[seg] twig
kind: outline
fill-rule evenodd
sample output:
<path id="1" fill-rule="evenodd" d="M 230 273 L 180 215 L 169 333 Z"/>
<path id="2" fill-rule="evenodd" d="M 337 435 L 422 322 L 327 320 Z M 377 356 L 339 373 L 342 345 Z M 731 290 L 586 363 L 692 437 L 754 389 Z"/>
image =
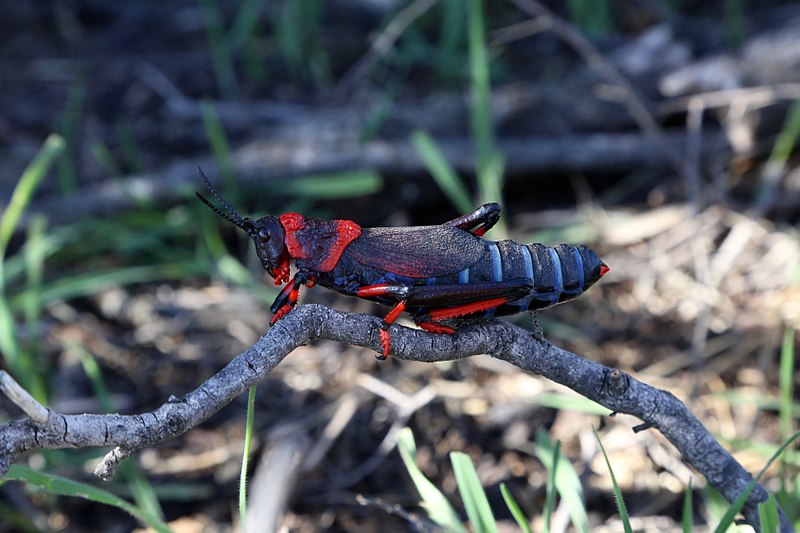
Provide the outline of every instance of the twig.
<path id="1" fill-rule="evenodd" d="M 0 391 L 7 397 L 35 422 L 40 423 L 46 423 L 48 419 L 49 413 L 48 409 L 43 406 L 27 391 L 23 388 L 5 371 L 0 371 Z"/>
<path id="2" fill-rule="evenodd" d="M 774 85 L 764 85 L 742 88 L 720 90 L 698 93 L 688 96 L 678 97 L 660 102 L 656 108 L 657 115 L 662 116 L 687 111 L 690 105 L 698 101 L 705 109 L 712 109 L 728 107 L 736 103 L 745 102 L 750 110 L 775 104 L 782 100 L 795 100 L 800 99 L 800 83 L 779 83 Z"/>
<path id="3" fill-rule="evenodd" d="M 173 398 L 152 412 L 136 415 L 63 415 L 51 411 L 46 422 L 36 422 L 28 418 L 0 426 L 0 473 L 5 473 L 19 453 L 35 449 L 112 447 L 124 454 L 177 437 L 199 424 L 263 378 L 285 357 L 297 347 L 318 339 L 328 339 L 380 350 L 380 319 L 373 316 L 341 312 L 318 305 L 309 304 L 298 308 L 271 328 L 265 335 L 197 389 L 180 398 Z M 424 362 L 449 361 L 485 353 L 566 386 L 617 413 L 629 414 L 640 418 L 647 426 L 658 429 L 696 470 L 705 476 L 709 483 L 729 501 L 734 501 L 753 477 L 714 438 L 708 431 L 675 396 L 634 379 L 626 373 L 586 359 L 533 337 L 528 330 L 501 321 L 466 321 L 456 335 L 438 335 L 394 325 L 391 329 L 393 357 Z M 758 484 L 742 510 L 747 522 L 759 531 L 758 503 L 768 500 L 768 493 Z M 106 472 L 113 472 L 118 460 L 107 456 L 101 464 Z M 782 532 L 795 531 L 781 512 Z"/>

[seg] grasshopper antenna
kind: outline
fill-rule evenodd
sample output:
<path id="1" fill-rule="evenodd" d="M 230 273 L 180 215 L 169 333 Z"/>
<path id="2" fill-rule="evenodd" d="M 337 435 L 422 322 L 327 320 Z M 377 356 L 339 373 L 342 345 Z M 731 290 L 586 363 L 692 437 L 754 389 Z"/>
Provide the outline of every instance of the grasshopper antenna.
<path id="1" fill-rule="evenodd" d="M 219 216 L 250 233 L 247 222 L 249 219 L 241 217 L 235 210 L 216 190 L 212 185 L 207 177 L 200 167 L 197 168 L 206 185 L 213 195 L 229 213 L 226 213 L 212 203 L 201 194 L 195 191 L 196 196 L 207 206 Z"/>

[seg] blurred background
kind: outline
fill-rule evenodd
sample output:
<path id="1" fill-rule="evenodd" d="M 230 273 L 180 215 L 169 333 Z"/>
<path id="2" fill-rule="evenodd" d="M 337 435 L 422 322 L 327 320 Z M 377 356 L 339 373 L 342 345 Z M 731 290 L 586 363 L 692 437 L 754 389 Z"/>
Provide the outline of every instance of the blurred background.
<path id="1" fill-rule="evenodd" d="M 796 329 L 800 320 L 800 174 L 796 144 L 800 127 L 800 5 L 790 1 L 572 0 L 565 2 L 450 0 L 276 0 L 0 2 L 0 347 L 2 366 L 42 402 L 62 413 L 145 412 L 200 385 L 267 330 L 275 289 L 259 266 L 247 237 L 203 207 L 192 194 L 203 190 L 198 165 L 243 216 L 299 211 L 308 216 L 353 219 L 363 226 L 438 224 L 488 201 L 501 201 L 505 218 L 487 237 L 528 242 L 590 244 L 612 269 L 602 282 L 576 301 L 539 314 L 548 340 L 676 394 L 747 469 L 756 473 L 797 426 Z M 448 453 L 466 451 L 476 467 L 501 531 L 517 530 L 498 488 L 504 482 L 535 529 L 541 531 L 554 444 L 560 441 L 560 470 L 574 476 L 573 497 L 556 498 L 551 531 L 622 531 L 609 474 L 591 429 L 597 427 L 637 531 L 679 531 L 687 489 L 696 532 L 715 524 L 726 505 L 655 430 L 633 434 L 636 418 L 617 416 L 559 386 L 482 355 L 446 365 L 375 360 L 373 352 L 327 341 L 297 349 L 257 388 L 250 492 L 284 531 L 434 531 L 396 446 L 400 428 L 412 429 L 419 468 L 466 519 Z M 242 397 L 182 438 L 136 453 L 112 483 L 97 482 L 90 473 L 104 449 L 38 452 L 19 458 L 23 466 L 103 487 L 167 522 L 174 531 L 230 531 L 235 527 L 247 398 Z M 129 531 L 145 526 L 121 509 L 15 482 L 0 485 L 0 531 Z M 764 480 L 796 524 L 800 517 L 797 451 L 785 454 Z M 314 287 L 302 299 L 356 312 L 383 314 L 385 310 Z M 3 398 L 0 413 L 4 422 L 22 415 Z M 530 315 L 511 319 L 532 329 Z"/>

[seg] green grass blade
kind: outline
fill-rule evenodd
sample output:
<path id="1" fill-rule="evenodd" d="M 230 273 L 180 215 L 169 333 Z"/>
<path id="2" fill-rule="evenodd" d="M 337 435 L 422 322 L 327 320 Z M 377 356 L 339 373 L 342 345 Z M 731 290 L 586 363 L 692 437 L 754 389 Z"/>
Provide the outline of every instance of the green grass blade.
<path id="1" fill-rule="evenodd" d="M 245 48 L 246 43 L 251 39 L 256 32 L 259 20 L 259 11 L 265 6 L 258 0 L 243 0 L 240 5 L 229 35 L 229 45 L 232 50 L 237 52 Z"/>
<path id="2" fill-rule="evenodd" d="M 764 391 L 744 393 L 733 391 L 724 391 L 713 393 L 712 396 L 720 398 L 734 406 L 738 406 L 745 405 L 763 410 L 769 410 L 779 412 L 786 407 L 783 402 L 785 402 L 783 389 L 779 396 L 771 396 Z M 800 413 L 800 402 L 792 402 L 790 412 Z M 787 435 L 791 433 L 791 430 Z"/>
<path id="3" fill-rule="evenodd" d="M 25 170 L 15 188 L 12 194 L 9 204 L 0 218 L 0 259 L 4 256 L 7 245 L 25 209 L 30 202 L 35 190 L 46 174 L 52 164 L 63 151 L 65 144 L 64 139 L 55 133 L 47 138 L 42 148 Z"/>
<path id="4" fill-rule="evenodd" d="M 688 486 L 684 495 L 682 515 L 682 527 L 684 533 L 691 533 L 693 529 L 694 515 L 692 494 L 692 482 L 690 477 Z"/>
<path id="5" fill-rule="evenodd" d="M 365 170 L 363 171 L 352 171 L 319 175 L 308 175 L 280 181 L 270 184 L 267 188 L 268 193 L 273 196 L 290 196 L 296 198 L 331 200 L 364 196 L 380 192 L 383 186 L 382 176 L 373 171 Z"/>
<path id="6" fill-rule="evenodd" d="M 233 188 L 235 184 L 235 179 L 231 157 L 231 151 L 223 128 L 213 103 L 204 100 L 201 105 L 204 126 L 207 134 L 212 152 L 222 175 L 225 184 L 228 189 Z"/>
<path id="7" fill-rule="evenodd" d="M 595 428 L 593 427 L 593 432 L 605 460 L 611 479 L 614 491 L 616 502 L 625 533 L 632 533 L 632 529 L 624 500 L 621 491 L 617 482 L 609 459 L 599 436 Z"/>
<path id="8" fill-rule="evenodd" d="M 468 13 L 468 36 L 470 56 L 470 66 L 472 89 L 472 99 L 471 114 L 472 132 L 475 138 L 477 151 L 477 165 L 479 174 L 483 174 L 489 166 L 494 150 L 494 138 L 492 122 L 489 65 L 485 37 L 483 2 L 479 0 L 469 0 Z"/>
<path id="9" fill-rule="evenodd" d="M 788 474 L 784 474 L 781 478 L 781 486 L 776 495 L 776 501 L 787 517 L 789 521 L 797 527 L 800 527 L 800 476 L 794 475 L 794 477 Z"/>
<path id="10" fill-rule="evenodd" d="M 25 264 L 26 278 L 26 286 L 29 296 L 23 303 L 23 311 L 30 341 L 27 344 L 27 349 L 20 346 L 21 351 L 17 360 L 19 364 L 14 369 L 18 378 L 34 397 L 45 404 L 47 397 L 46 377 L 36 370 L 40 367 L 41 359 L 37 356 L 42 352 L 38 348 L 40 336 L 36 333 L 41 320 L 42 307 L 39 303 L 38 293 L 41 289 L 44 272 L 45 257 L 43 243 L 46 231 L 46 221 L 44 217 L 37 214 L 31 219 L 26 236 L 26 243 L 21 255 Z M 10 327 L 15 327 L 11 311 L 5 301 L 1 304 L 4 309 L 2 322 L 6 325 L 0 328 L 6 330 Z M 8 339 L 13 343 L 18 341 Z"/>
<path id="11" fill-rule="evenodd" d="M 37 295 L 41 288 L 43 278 L 46 253 L 44 244 L 46 233 L 46 219 L 39 215 L 34 215 L 28 228 L 25 245 L 22 255 L 25 264 L 26 276 L 26 285 L 32 296 L 27 299 L 24 305 L 24 313 L 29 332 L 33 336 L 40 318 L 41 309 Z"/>
<path id="12" fill-rule="evenodd" d="M 544 533 L 549 533 L 551 520 L 552 515 L 555 509 L 556 477 L 560 455 L 560 440 L 556 440 L 555 445 L 552 450 L 551 468 L 549 470 L 548 481 L 546 489 L 546 498 L 544 508 L 544 514 L 543 518 L 544 522 L 543 529 Z"/>
<path id="13" fill-rule="evenodd" d="M 549 392 L 543 392 L 532 397 L 530 400 L 538 405 L 560 410 L 569 410 L 577 412 L 602 416 L 609 416 L 611 411 L 591 400 L 573 393 Z M 548 330 L 548 337 L 551 336 Z"/>
<path id="14" fill-rule="evenodd" d="M 525 516 L 519 505 L 505 484 L 501 482 L 500 487 L 502 496 L 506 505 L 523 533 L 532 533 L 528 520 Z"/>
<path id="15" fill-rule="evenodd" d="M 740 49 L 742 46 L 747 35 L 747 16 L 745 8 L 745 0 L 727 0 L 722 6 L 724 25 L 727 37 L 729 42 L 728 46 L 732 49 Z"/>
<path id="16" fill-rule="evenodd" d="M 33 368 L 33 359 L 25 355 L 20 347 L 15 320 L 7 299 L 0 294 L 0 353 L 12 373 L 24 388 L 28 390 L 38 401 L 42 402 L 46 401 L 46 389 Z"/>
<path id="17" fill-rule="evenodd" d="M 785 119 L 782 130 L 777 140 L 769 157 L 768 165 L 778 165 L 782 167 L 786 165 L 800 137 L 800 100 L 796 100 L 792 105 Z"/>
<path id="18" fill-rule="evenodd" d="M 440 36 L 438 49 L 437 68 L 440 76 L 445 80 L 460 80 L 463 75 L 462 66 L 465 62 L 465 26 L 462 21 L 466 19 L 466 6 L 464 0 L 442 0 L 440 3 L 442 11 L 439 34 Z"/>
<path id="19" fill-rule="evenodd" d="M 467 533 L 457 513 L 442 492 L 432 483 L 428 480 L 415 463 L 416 448 L 412 432 L 409 428 L 403 428 L 398 437 L 398 450 L 409 474 L 422 500 L 422 505 L 426 510 L 431 520 L 437 524 L 449 533 Z"/>
<path id="20" fill-rule="evenodd" d="M 48 137 L 43 146 L 23 173 L 14 190 L 8 205 L 0 217 L 0 352 L 11 371 L 25 388 L 29 390 L 38 400 L 45 401 L 45 392 L 41 381 L 34 371 L 33 359 L 24 355 L 21 350 L 17 333 L 17 329 L 12 310 L 5 292 L 6 283 L 5 264 L 6 249 L 24 211 L 29 204 L 36 189 L 54 162 L 64 150 L 65 142 L 61 136 L 54 134 Z M 36 305 L 30 297 L 24 302 L 24 308 L 29 310 Z M 33 292 L 39 289 L 36 284 L 30 286 Z"/>
<path id="21" fill-rule="evenodd" d="M 240 523 L 240 527 L 242 531 L 247 531 L 246 523 L 247 485 L 247 479 L 249 464 L 249 460 L 254 422 L 255 405 L 255 401 L 257 386 L 254 385 L 250 387 L 248 396 L 247 413 L 246 429 L 244 446 L 240 476 L 239 491 L 239 499 L 238 503 L 239 507 Z"/>
<path id="22" fill-rule="evenodd" d="M 432 177 L 453 206 L 461 213 L 471 212 L 474 208 L 470 193 L 465 184 L 458 176 L 430 135 L 424 131 L 416 130 L 411 137 L 411 142 L 421 157 Z"/>
<path id="23" fill-rule="evenodd" d="M 460 494 L 472 526 L 475 533 L 498 533 L 496 522 L 472 461 L 467 455 L 461 452 L 451 452 L 450 457 Z"/>
<path id="24" fill-rule="evenodd" d="M 57 167 L 57 177 L 61 193 L 74 192 L 77 188 L 77 180 L 76 161 L 79 148 L 79 142 L 78 138 L 83 124 L 83 115 L 87 99 L 87 77 L 84 72 L 85 69 L 79 67 L 75 81 L 70 86 L 63 114 L 59 122 L 58 133 L 65 143 L 65 151 L 59 159 Z"/>
<path id="25" fill-rule="evenodd" d="M 374 139 L 380 132 L 381 128 L 389 117 L 391 113 L 399 84 L 393 83 L 391 87 L 384 89 L 384 93 L 376 103 L 370 106 L 368 113 L 364 119 L 358 135 L 358 144 L 362 145 Z"/>
<path id="26" fill-rule="evenodd" d="M 705 514 L 707 515 L 707 523 L 711 524 L 712 523 L 721 521 L 731 504 L 717 491 L 711 486 L 707 484 L 703 487 L 704 497 Z"/>
<path id="27" fill-rule="evenodd" d="M 759 504 L 758 508 L 760 525 L 763 532 L 780 532 L 780 522 L 777 507 L 777 503 L 774 495 L 770 494 L 768 501 Z"/>
<path id="28" fill-rule="evenodd" d="M 476 163 L 480 202 L 498 202 L 502 205 L 502 183 L 505 163 L 503 157 L 496 149 L 491 106 L 491 93 L 489 64 L 485 33 L 483 6 L 482 0 L 469 0 L 468 11 L 468 34 L 472 91 L 471 119 L 472 131 L 476 144 L 477 159 Z M 507 233 L 502 219 L 497 226 L 496 233 L 502 235 Z"/>
<path id="29" fill-rule="evenodd" d="M 301 2 L 297 0 L 290 0 L 282 4 L 280 13 L 275 23 L 274 33 L 283 59 L 291 73 L 298 78 L 303 76 L 305 57 L 305 52 L 303 42 L 304 32 L 302 28 L 303 12 Z"/>
<path id="30" fill-rule="evenodd" d="M 200 0 L 201 9 L 206 26 L 207 33 L 211 49 L 212 66 L 220 92 L 226 99 L 234 99 L 239 91 L 233 60 L 225 32 L 223 17 L 219 4 L 216 0 Z"/>
<path id="31" fill-rule="evenodd" d="M 95 502 L 116 507 L 128 513 L 146 525 L 161 533 L 172 533 L 171 529 L 162 521 L 148 512 L 136 507 L 123 499 L 109 492 L 90 485 L 50 474 L 41 473 L 20 465 L 16 464 L 11 466 L 3 480 L 18 480 L 40 488 L 48 493 L 62 496 L 79 497 Z"/>
<path id="32" fill-rule="evenodd" d="M 110 288 L 147 282 L 169 280 L 180 280 L 204 274 L 206 270 L 203 265 L 194 261 L 186 260 L 181 262 L 138 266 L 77 274 L 60 278 L 44 285 L 38 295 L 39 305 L 45 305 L 56 301 L 69 299 L 94 294 Z M 31 297 L 29 289 L 25 289 L 10 299 L 11 309 L 21 309 Z"/>
<path id="33" fill-rule="evenodd" d="M 94 394 L 104 412 L 109 413 L 114 411 L 113 404 L 107 387 L 102 375 L 102 371 L 96 360 L 83 346 L 76 342 L 67 340 L 66 347 L 69 351 L 78 356 L 85 374 L 88 378 Z"/>
<path id="34" fill-rule="evenodd" d="M 292 76 L 303 79 L 309 79 L 318 83 L 325 83 L 330 77 L 330 68 L 328 56 L 321 40 L 321 27 L 324 3 L 319 0 L 289 0 L 282 3 L 279 14 L 274 27 L 274 34 L 286 66 Z"/>
<path id="35" fill-rule="evenodd" d="M 135 461 L 128 460 L 121 464 L 119 470 L 119 477 L 125 480 L 139 508 L 153 516 L 163 520 L 164 514 L 154 489 Z M 80 360 L 85 374 L 88 378 L 95 396 L 100 404 L 102 410 L 107 413 L 115 412 L 108 389 L 103 377 L 102 371 L 95 358 L 80 344 L 73 342 L 68 342 L 67 346 L 68 350 L 76 354 Z"/>
<path id="36" fill-rule="evenodd" d="M 580 479 L 573 466 L 566 458 L 554 454 L 555 444 L 550 440 L 545 432 L 541 431 L 537 435 L 537 443 L 535 447 L 536 456 L 545 466 L 550 471 L 555 468 L 555 486 L 562 500 L 567 507 L 572 522 L 576 530 L 585 533 L 589 532 L 589 523 L 584 501 Z M 553 460 L 557 457 L 557 463 Z"/>
<path id="37" fill-rule="evenodd" d="M 779 412 L 780 427 L 782 438 L 787 438 L 793 432 L 794 385 L 795 343 L 796 331 L 792 327 L 787 327 L 783 339 L 781 351 L 779 375 L 780 405 Z"/>
<path id="38" fill-rule="evenodd" d="M 29 272 L 31 260 L 40 254 L 45 262 L 51 256 L 59 251 L 63 250 L 81 238 L 81 232 L 76 224 L 66 227 L 50 227 L 40 238 L 38 237 L 32 242 L 28 238 L 22 248 L 22 252 L 6 259 L 2 264 L 2 270 L 5 275 L 5 286 L 9 286 L 15 283 L 21 284 L 21 278 Z M 34 246 L 39 249 L 32 254 L 26 249 L 30 246 Z M 30 224 L 36 224 L 36 215 Z"/>
<path id="39" fill-rule="evenodd" d="M 790 108 L 784 120 L 783 126 L 767 161 L 763 168 L 761 186 L 754 203 L 757 209 L 765 208 L 772 198 L 786 169 L 787 163 L 797 144 L 798 138 L 800 138 L 800 100 L 796 100 Z"/>
<path id="40" fill-rule="evenodd" d="M 719 441 L 724 445 L 734 448 L 747 448 L 749 452 L 763 456 L 765 461 L 769 459 L 779 448 L 780 446 L 751 439 L 730 439 L 719 436 Z M 793 467 L 800 467 L 800 453 L 794 449 L 788 449 L 782 454 L 781 459 L 785 465 Z"/>
<path id="41" fill-rule="evenodd" d="M 722 518 L 719 524 L 714 531 L 716 533 L 724 533 L 733 524 L 735 517 L 740 511 L 752 491 L 768 468 L 783 452 L 791 444 L 800 436 L 800 432 L 797 432 L 784 442 L 773 455 L 757 475 L 747 485 L 742 493 L 728 509 Z"/>
<path id="42" fill-rule="evenodd" d="M 150 515 L 162 520 L 164 519 L 164 514 L 160 504 L 158 496 L 149 480 L 140 467 L 138 463 L 133 460 L 130 460 L 120 465 L 120 472 L 127 483 L 135 500 L 138 507 L 143 511 Z"/>
<path id="43" fill-rule="evenodd" d="M 781 349 L 779 369 L 779 424 L 781 437 L 786 438 L 792 433 L 794 424 L 794 415 L 800 411 L 794 401 L 795 346 L 796 330 L 787 325 L 784 335 Z M 797 459 L 797 453 L 791 451 L 781 455 L 780 482 L 780 488 L 777 499 L 782 504 L 784 511 L 790 519 L 800 515 L 800 498 L 796 497 L 800 489 L 800 477 L 792 484 L 789 480 L 792 471 L 791 464 L 793 459 Z M 791 494 L 792 490 L 796 494 Z M 765 527 L 763 531 L 768 531 Z"/>
<path id="44" fill-rule="evenodd" d="M 106 144 L 100 140 L 96 140 L 90 144 L 90 151 L 95 159 L 106 174 L 111 177 L 121 176 L 122 172 L 116 162 L 113 154 Z"/>
<path id="45" fill-rule="evenodd" d="M 612 29 L 613 23 L 612 9 L 607 0 L 569 0 L 567 4 L 569 11 L 571 20 L 583 30 L 591 36 L 597 36 L 608 32 Z"/>
<path id="46" fill-rule="evenodd" d="M 120 147 L 122 152 L 123 160 L 129 172 L 133 174 L 140 174 L 144 169 L 144 161 L 141 150 L 137 142 L 135 131 L 129 118 L 122 118 L 115 126 L 117 136 L 119 139 Z"/>

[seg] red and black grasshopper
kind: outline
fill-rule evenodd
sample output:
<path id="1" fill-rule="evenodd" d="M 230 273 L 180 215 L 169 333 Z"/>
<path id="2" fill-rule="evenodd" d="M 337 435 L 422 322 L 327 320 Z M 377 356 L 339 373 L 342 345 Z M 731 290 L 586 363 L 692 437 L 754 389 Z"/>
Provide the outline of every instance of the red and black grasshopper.
<path id="1" fill-rule="evenodd" d="M 492 241 L 481 238 L 500 218 L 500 208 L 496 203 L 485 204 L 472 213 L 436 226 L 363 228 L 353 221 L 311 219 L 295 213 L 264 217 L 257 220 L 240 216 L 214 189 L 203 175 L 208 188 L 227 211 L 223 211 L 198 193 L 197 197 L 217 214 L 245 231 L 255 242 L 256 251 L 264 269 L 274 278 L 276 285 L 287 283 L 271 307 L 273 324 L 292 310 L 298 299 L 300 286 L 318 284 L 345 295 L 363 298 L 393 307 L 383 321 L 380 335 L 383 353 L 377 357 L 384 360 L 391 350 L 389 327 L 403 311 L 409 312 L 420 327 L 430 332 L 453 334 L 455 330 L 439 321 L 462 316 L 496 316 L 546 308 L 577 297 L 601 278 L 609 269 L 589 247 L 563 244 L 550 247 L 539 244 L 520 244 L 510 240 Z M 297 272 L 290 281 L 290 262 L 294 258 Z"/>

